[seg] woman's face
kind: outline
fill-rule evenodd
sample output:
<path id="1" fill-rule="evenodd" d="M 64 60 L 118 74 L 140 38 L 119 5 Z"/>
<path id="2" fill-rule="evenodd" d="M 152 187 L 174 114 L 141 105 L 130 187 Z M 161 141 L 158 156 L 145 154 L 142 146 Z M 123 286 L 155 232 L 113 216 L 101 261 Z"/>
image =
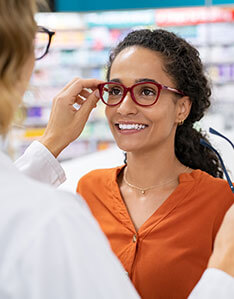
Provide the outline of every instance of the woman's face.
<path id="1" fill-rule="evenodd" d="M 190 102 L 188 97 L 179 97 L 172 92 L 166 90 L 162 90 L 158 100 L 153 106 L 146 107 L 142 107 L 138 105 L 133 101 L 129 92 L 127 94 L 122 103 L 114 107 L 106 106 L 106 114 L 110 128 L 118 146 L 123 150 L 129 152 L 134 152 L 154 150 L 159 146 L 174 146 L 174 138 L 177 125 L 181 120 L 184 120 L 189 113 L 190 107 Z M 112 65 L 110 73 L 110 81 L 117 81 L 129 87 L 143 79 L 149 79 L 170 87 L 176 88 L 172 80 L 164 70 L 162 57 L 160 53 L 141 47 L 132 46 L 121 51 L 115 59 Z M 120 125 L 141 125 L 136 128 L 138 129 Z"/>

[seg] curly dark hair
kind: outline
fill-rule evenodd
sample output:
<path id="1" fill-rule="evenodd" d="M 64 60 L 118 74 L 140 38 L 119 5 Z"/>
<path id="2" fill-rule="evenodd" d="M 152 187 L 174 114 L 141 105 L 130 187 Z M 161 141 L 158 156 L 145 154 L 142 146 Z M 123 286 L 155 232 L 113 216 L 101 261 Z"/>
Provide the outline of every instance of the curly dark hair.
<path id="1" fill-rule="evenodd" d="M 208 141 L 205 134 L 201 131 L 194 129 L 193 125 L 203 117 L 205 112 L 210 105 L 211 88 L 205 75 L 203 65 L 200 58 L 198 50 L 182 38 L 171 32 L 160 29 L 152 30 L 144 29 L 134 31 L 128 34 L 112 51 L 109 58 L 107 73 L 107 80 L 109 80 L 111 67 L 116 56 L 124 49 L 133 46 L 138 46 L 146 48 L 156 52 L 160 52 L 164 60 L 164 70 L 171 78 L 175 84 L 177 89 L 181 90 L 184 94 L 190 98 L 192 105 L 190 113 L 182 125 L 177 127 L 175 138 L 175 153 L 179 161 L 185 165 L 193 169 L 200 169 L 215 177 L 223 178 L 223 172 L 219 161 L 215 153 L 208 148 L 200 144 L 200 137 Z"/>

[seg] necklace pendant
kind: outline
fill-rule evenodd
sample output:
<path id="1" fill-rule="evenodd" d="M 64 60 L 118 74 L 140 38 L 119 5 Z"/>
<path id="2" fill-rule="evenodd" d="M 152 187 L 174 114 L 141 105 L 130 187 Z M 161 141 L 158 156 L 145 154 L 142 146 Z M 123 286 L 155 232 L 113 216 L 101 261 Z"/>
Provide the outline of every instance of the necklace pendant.
<path id="1" fill-rule="evenodd" d="M 145 194 L 145 190 L 141 190 L 141 193 L 144 194 Z"/>

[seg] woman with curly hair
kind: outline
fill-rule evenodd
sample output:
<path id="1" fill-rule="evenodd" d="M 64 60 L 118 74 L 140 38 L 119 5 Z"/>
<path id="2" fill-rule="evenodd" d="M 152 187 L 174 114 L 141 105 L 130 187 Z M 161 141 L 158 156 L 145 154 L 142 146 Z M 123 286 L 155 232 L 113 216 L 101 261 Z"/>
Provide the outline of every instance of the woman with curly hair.
<path id="1" fill-rule="evenodd" d="M 194 123 L 202 118 L 210 104 L 211 91 L 197 50 L 183 39 L 170 32 L 163 30 L 137 30 L 128 34 L 111 53 L 107 73 L 107 82 L 98 85 L 102 101 L 106 104 L 106 114 L 112 133 L 119 148 L 126 152 L 126 163 L 118 168 L 96 170 L 85 175 L 78 183 L 77 191 L 83 196 L 110 242 L 112 249 L 119 258 L 141 297 L 145 299 L 179 299 L 186 298 L 200 278 L 207 265 L 208 260 L 212 252 L 215 237 L 226 212 L 233 202 L 233 196 L 226 181 L 222 179 L 223 173 L 216 155 L 210 149 L 200 145 L 200 138 L 206 139 L 203 133 L 194 129 Z"/>

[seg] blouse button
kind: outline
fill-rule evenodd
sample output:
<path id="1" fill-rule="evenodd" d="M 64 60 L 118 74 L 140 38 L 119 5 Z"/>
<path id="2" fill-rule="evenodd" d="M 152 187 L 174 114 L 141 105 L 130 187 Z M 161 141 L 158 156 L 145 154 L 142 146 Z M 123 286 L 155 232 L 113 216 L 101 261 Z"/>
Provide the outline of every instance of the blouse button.
<path id="1" fill-rule="evenodd" d="M 136 243 L 137 241 L 137 235 L 135 233 L 133 236 L 132 242 L 133 240 L 133 243 Z"/>

